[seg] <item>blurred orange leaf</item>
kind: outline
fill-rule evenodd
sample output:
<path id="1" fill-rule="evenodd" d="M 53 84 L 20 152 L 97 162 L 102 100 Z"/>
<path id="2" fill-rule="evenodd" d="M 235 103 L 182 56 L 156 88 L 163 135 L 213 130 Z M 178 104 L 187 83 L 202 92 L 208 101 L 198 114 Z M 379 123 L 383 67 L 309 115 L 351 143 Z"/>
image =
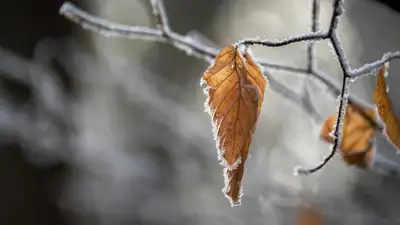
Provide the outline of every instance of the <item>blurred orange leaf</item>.
<path id="1" fill-rule="evenodd" d="M 322 225 L 323 223 L 323 218 L 322 214 L 316 207 L 310 206 L 307 207 L 305 206 L 302 207 L 301 206 L 296 219 L 296 225 Z"/>
<path id="2" fill-rule="evenodd" d="M 206 109 L 212 118 L 213 131 L 221 163 L 225 168 L 224 172 L 225 180 L 225 186 L 223 191 L 233 206 L 240 204 L 240 200 L 242 193 L 242 182 L 244 171 L 244 165 L 247 158 L 252 137 L 260 111 L 264 96 L 266 81 L 260 69 L 247 52 L 241 53 L 236 46 L 231 45 L 225 48 L 215 57 L 214 62 L 204 73 L 201 81 L 207 84 L 204 91 L 208 97 L 206 101 Z"/>
<path id="3" fill-rule="evenodd" d="M 391 101 L 389 97 L 386 82 L 385 75 L 387 71 L 388 64 L 385 64 L 380 68 L 377 76 L 376 77 L 376 87 L 373 94 L 373 97 L 377 107 L 379 116 L 386 125 L 385 132 L 391 142 L 398 148 L 400 148 L 400 122 L 397 116 L 394 114 Z"/>
<path id="4" fill-rule="evenodd" d="M 350 165 L 355 165 L 362 168 L 366 168 L 371 158 L 372 151 L 370 151 L 372 147 L 370 142 L 375 136 L 375 128 L 360 112 L 361 109 L 356 109 L 349 103 L 346 109 L 346 114 L 343 126 L 342 139 L 340 150 L 342 154 L 343 160 Z M 336 123 L 337 117 L 336 115 L 331 115 L 323 124 L 320 135 L 325 141 L 329 143 L 333 143 L 333 138 L 330 134 L 334 132 Z M 371 109 L 363 109 L 365 115 L 368 116 L 371 120 L 375 121 L 375 110 Z"/>

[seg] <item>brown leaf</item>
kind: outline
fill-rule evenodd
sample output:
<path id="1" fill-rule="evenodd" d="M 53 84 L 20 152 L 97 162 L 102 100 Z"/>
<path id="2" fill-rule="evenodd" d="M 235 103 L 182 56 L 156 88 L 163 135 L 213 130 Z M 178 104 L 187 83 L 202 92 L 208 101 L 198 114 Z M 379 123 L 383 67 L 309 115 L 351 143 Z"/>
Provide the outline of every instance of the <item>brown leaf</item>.
<path id="1" fill-rule="evenodd" d="M 379 116 L 386 125 L 385 132 L 388 138 L 396 147 L 400 149 L 400 122 L 398 118 L 393 111 L 391 101 L 389 97 L 386 83 L 385 74 L 387 71 L 388 64 L 381 67 L 377 76 L 376 77 L 376 87 L 374 91 L 373 96 L 375 103 L 377 107 Z"/>
<path id="2" fill-rule="evenodd" d="M 247 52 L 243 54 L 234 46 L 232 45 L 225 48 L 215 57 L 213 65 L 209 67 L 202 77 L 202 82 L 207 84 L 204 91 L 208 97 L 206 101 L 206 110 L 211 116 L 213 131 L 220 160 L 222 165 L 225 166 L 224 174 L 225 178 L 225 186 L 223 190 L 226 196 L 230 201 L 232 205 L 239 205 L 242 191 L 242 182 L 244 171 L 244 165 L 248 155 L 249 148 L 263 101 L 266 81 L 262 74 L 261 70 L 255 63 Z"/>
<path id="3" fill-rule="evenodd" d="M 350 165 L 355 165 L 362 168 L 366 168 L 371 158 L 372 151 L 370 151 L 372 147 L 370 143 L 371 139 L 375 137 L 375 127 L 365 118 L 361 114 L 361 113 L 350 104 L 346 107 L 346 114 L 343 126 L 342 139 L 340 150 L 342 154 L 343 160 Z M 337 119 L 336 115 L 331 115 L 324 123 L 322 127 L 320 135 L 325 141 L 329 143 L 333 143 L 333 139 L 330 135 L 330 133 L 333 133 L 335 129 L 336 119 Z M 365 115 L 367 115 L 371 120 L 375 121 L 375 110 L 371 109 L 363 109 Z"/>

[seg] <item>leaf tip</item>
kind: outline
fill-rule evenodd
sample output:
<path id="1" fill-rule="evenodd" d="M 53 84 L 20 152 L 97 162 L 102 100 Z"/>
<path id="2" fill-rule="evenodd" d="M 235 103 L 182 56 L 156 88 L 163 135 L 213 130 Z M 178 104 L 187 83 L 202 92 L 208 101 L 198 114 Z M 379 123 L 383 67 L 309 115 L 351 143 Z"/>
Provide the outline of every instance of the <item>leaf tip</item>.
<path id="1" fill-rule="evenodd" d="M 224 168 L 223 170 L 224 182 L 224 187 L 222 191 L 232 207 L 241 205 L 241 199 L 243 195 L 243 187 L 242 182 L 244 170 L 244 165 L 240 163 L 238 168 L 234 170 L 230 170 L 229 168 Z"/>
<path id="2" fill-rule="evenodd" d="M 241 206 L 241 198 L 243 194 L 241 191 L 238 197 L 234 199 L 233 197 L 229 195 L 229 191 L 227 186 L 226 186 L 222 189 L 222 193 L 223 192 L 226 199 L 228 199 L 229 202 L 231 207 L 234 207 Z"/>
<path id="3" fill-rule="evenodd" d="M 222 191 L 227 199 L 228 199 L 229 202 L 231 207 L 234 207 L 241 206 L 241 198 L 243 194 L 241 191 L 239 195 L 236 200 L 231 196 L 228 194 L 229 192 L 227 188 L 228 187 L 224 187 L 222 190 Z"/>

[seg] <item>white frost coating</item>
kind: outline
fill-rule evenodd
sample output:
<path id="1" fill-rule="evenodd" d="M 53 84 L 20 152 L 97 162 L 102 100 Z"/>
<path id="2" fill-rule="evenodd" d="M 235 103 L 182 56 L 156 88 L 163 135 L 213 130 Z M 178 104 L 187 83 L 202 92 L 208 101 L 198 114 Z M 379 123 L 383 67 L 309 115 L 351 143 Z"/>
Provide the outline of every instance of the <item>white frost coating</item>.
<path id="1" fill-rule="evenodd" d="M 237 41 L 237 42 L 234 44 L 238 46 L 247 41 L 256 42 L 256 41 L 260 41 L 262 39 L 258 36 L 257 36 L 253 38 L 248 38 Z"/>
<path id="2" fill-rule="evenodd" d="M 245 62 L 245 59 L 243 59 L 243 53 L 246 53 L 246 51 L 248 48 L 247 46 L 243 45 L 235 45 L 237 50 L 240 54 L 240 58 L 241 56 L 243 61 L 244 60 Z"/>
<path id="3" fill-rule="evenodd" d="M 238 156 L 237 160 L 231 165 L 226 165 L 220 164 L 222 165 L 227 169 L 231 171 L 237 169 L 240 163 L 241 165 L 242 161 L 242 157 L 240 156 Z"/>
<path id="4" fill-rule="evenodd" d="M 158 19 L 156 20 L 162 20 L 160 21 L 156 21 L 160 24 L 157 24 L 160 30 L 162 30 L 162 32 L 169 32 L 170 30 L 167 16 L 166 15 L 164 6 L 162 1 L 158 0 L 151 0 L 151 3 L 153 11 L 154 16 Z"/>
<path id="5" fill-rule="evenodd" d="M 339 15 L 342 15 L 345 11 L 344 4 L 343 0 L 341 0 L 339 3 L 338 8 L 337 6 L 336 10 Z"/>
<path id="6" fill-rule="evenodd" d="M 329 50 L 331 54 L 331 56 L 335 59 L 333 60 L 338 60 L 338 55 L 337 55 L 334 47 L 332 43 L 332 42 L 329 41 L 327 44 L 328 44 Z"/>
<path id="7" fill-rule="evenodd" d="M 389 69 L 389 62 L 387 62 L 383 65 L 384 69 L 384 76 L 386 79 L 389 75 L 389 71 L 388 73 Z M 386 87 L 386 91 L 388 94 L 389 90 L 389 85 L 387 85 Z M 384 57 L 386 56 L 385 54 Z"/>
<path id="8" fill-rule="evenodd" d="M 346 110 L 348 101 L 349 93 L 349 80 L 345 78 L 342 79 L 346 79 L 344 86 L 343 98 L 341 98 L 337 109 L 337 114 L 338 116 L 341 115 L 341 117 L 338 117 L 336 126 L 340 126 L 339 127 L 335 127 L 335 130 L 337 130 L 337 143 L 336 150 L 340 148 L 342 139 L 342 134 L 345 116 L 346 116 Z M 340 114 L 339 112 L 340 108 L 340 104 L 342 106 Z"/>

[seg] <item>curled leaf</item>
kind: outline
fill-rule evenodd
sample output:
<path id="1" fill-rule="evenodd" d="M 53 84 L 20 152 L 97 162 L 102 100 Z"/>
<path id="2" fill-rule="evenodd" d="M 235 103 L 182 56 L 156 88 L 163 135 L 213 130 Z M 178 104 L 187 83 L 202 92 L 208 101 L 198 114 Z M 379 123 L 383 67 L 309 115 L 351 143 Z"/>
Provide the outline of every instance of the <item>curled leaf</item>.
<path id="1" fill-rule="evenodd" d="M 346 109 L 346 114 L 343 126 L 342 139 L 340 150 L 342 154 L 342 157 L 345 162 L 350 165 L 355 165 L 362 168 L 366 168 L 371 158 L 372 151 L 370 151 L 372 147 L 371 140 L 375 137 L 376 133 L 375 128 L 366 118 L 362 116 L 359 110 L 363 110 L 364 115 L 368 116 L 370 120 L 375 121 L 375 110 L 371 109 L 356 109 L 350 103 Z M 320 134 L 321 138 L 329 143 L 333 143 L 334 139 L 331 135 L 334 132 L 336 123 L 337 117 L 336 115 L 331 115 L 323 124 Z"/>
<path id="2" fill-rule="evenodd" d="M 377 76 L 376 77 L 376 87 L 374 91 L 373 96 L 375 103 L 377 107 L 378 114 L 380 118 L 385 124 L 385 132 L 388 138 L 391 142 L 393 144 L 400 150 L 400 122 L 398 118 L 393 111 L 391 101 L 388 95 L 388 89 L 386 83 L 385 74 L 387 73 L 388 65 L 387 63 L 380 68 Z"/>
<path id="3" fill-rule="evenodd" d="M 202 82 L 208 84 L 204 89 L 205 94 L 208 96 L 205 104 L 206 110 L 211 116 L 214 136 L 219 157 L 221 163 L 224 167 L 225 185 L 223 192 L 230 201 L 232 206 L 240 204 L 240 200 L 242 193 L 242 182 L 244 171 L 244 165 L 247 158 L 253 134 L 260 111 L 264 96 L 266 81 L 259 66 L 255 63 L 247 52 L 241 53 L 236 46 L 231 45 L 225 48 L 215 57 L 214 62 L 204 73 L 202 78 Z"/>

